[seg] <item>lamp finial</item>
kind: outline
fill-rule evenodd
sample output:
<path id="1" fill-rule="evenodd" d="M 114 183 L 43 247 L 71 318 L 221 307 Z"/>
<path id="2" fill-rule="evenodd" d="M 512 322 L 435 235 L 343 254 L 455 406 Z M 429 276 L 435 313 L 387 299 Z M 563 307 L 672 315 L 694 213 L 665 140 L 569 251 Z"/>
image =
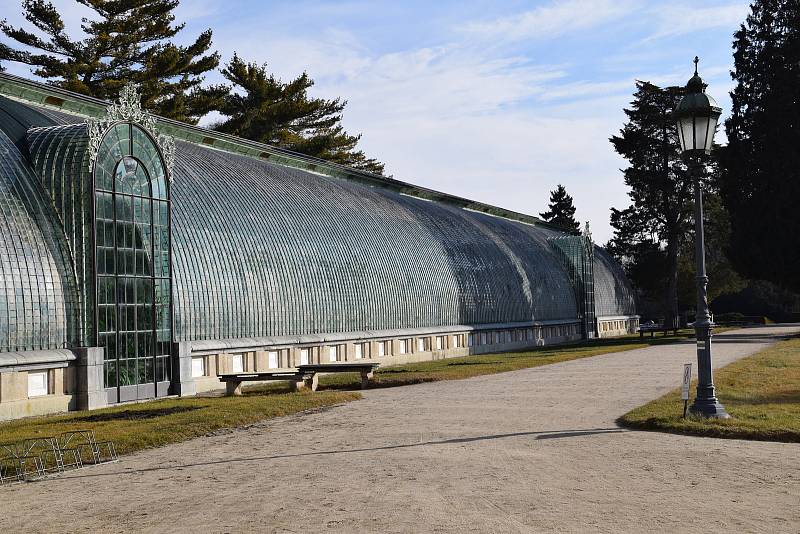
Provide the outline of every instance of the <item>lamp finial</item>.
<path id="1" fill-rule="evenodd" d="M 695 56 L 694 60 L 695 68 L 694 75 L 697 76 L 698 74 L 698 69 L 699 57 L 697 56 Z"/>

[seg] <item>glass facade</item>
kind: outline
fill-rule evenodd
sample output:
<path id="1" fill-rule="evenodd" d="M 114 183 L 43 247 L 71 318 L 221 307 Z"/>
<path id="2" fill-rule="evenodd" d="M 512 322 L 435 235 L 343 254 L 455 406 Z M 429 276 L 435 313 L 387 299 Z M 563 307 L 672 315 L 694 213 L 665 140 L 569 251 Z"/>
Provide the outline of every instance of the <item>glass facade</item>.
<path id="1" fill-rule="evenodd" d="M 111 399 L 120 401 L 152 397 L 165 390 L 170 379 L 172 340 L 171 311 L 169 198 L 165 170 L 159 152 L 151 138 L 138 126 L 127 123 L 118 123 L 111 128 L 103 139 L 95 166 L 95 217 L 97 292 L 97 323 L 98 345 L 105 348 L 105 383 Z"/>
<path id="2" fill-rule="evenodd" d="M 636 315 L 636 305 L 635 292 L 619 263 L 605 250 L 600 247 L 594 247 L 594 272 L 597 318 L 608 317 L 631 316 Z"/>
<path id="3" fill-rule="evenodd" d="M 594 291 L 595 278 L 594 273 L 594 251 L 595 247 L 588 237 L 581 235 L 562 235 L 550 238 L 550 243 L 559 254 L 569 274 L 575 294 L 582 324 L 583 334 L 585 338 L 594 338 L 596 333 L 595 318 L 596 307 Z"/>
<path id="4" fill-rule="evenodd" d="M 9 157 L 0 158 L 0 223 L 10 230 L 0 235 L 0 351 L 99 346 L 105 347 L 105 381 L 111 402 L 154 396 L 165 392 L 171 378 L 171 342 L 256 339 L 472 325 L 543 322 L 577 324 L 580 317 L 634 314 L 633 293 L 620 267 L 602 251 L 551 227 L 509 219 L 463 200 L 424 200 L 394 186 L 294 168 L 297 160 L 267 154 L 231 140 L 227 146 L 212 150 L 195 131 L 168 124 L 177 138 L 172 183 L 166 181 L 163 155 L 148 131 L 133 123 L 104 121 L 100 135 L 83 117 L 0 97 L 0 147 Z M 418 350 L 463 346 L 467 340 L 431 335 Z M 362 346 L 362 358 L 391 353 L 392 345 L 382 343 L 370 354 L 370 345 Z M 503 341 L 491 331 L 472 338 L 477 345 Z M 331 358 L 306 349 L 299 360 Z M 199 360 L 206 375 L 213 373 L 209 363 Z M 405 341 L 403 349 L 411 354 L 416 343 Z"/>
<path id="5" fill-rule="evenodd" d="M 67 311 L 71 305 L 74 286 L 69 275 L 67 248 L 59 228 L 58 220 L 47 198 L 40 193 L 36 177 L 30 168 L 26 158 L 8 136 L 0 129 L 0 353 L 27 350 L 38 350 L 64 347 L 73 324 Z"/>

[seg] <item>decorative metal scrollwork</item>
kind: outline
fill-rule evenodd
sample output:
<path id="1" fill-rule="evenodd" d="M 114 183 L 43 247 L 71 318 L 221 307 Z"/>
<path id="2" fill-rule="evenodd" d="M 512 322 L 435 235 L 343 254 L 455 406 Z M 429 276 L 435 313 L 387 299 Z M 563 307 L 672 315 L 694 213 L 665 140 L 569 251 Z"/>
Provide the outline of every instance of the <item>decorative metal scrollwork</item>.
<path id="1" fill-rule="evenodd" d="M 171 180 L 175 159 L 175 145 L 173 137 L 158 133 L 156 119 L 148 112 L 141 107 L 141 101 L 139 93 L 133 83 L 128 83 L 123 87 L 117 102 L 109 105 L 105 116 L 101 119 L 86 119 L 89 137 L 89 164 L 90 170 L 98 156 L 103 137 L 110 127 L 114 124 L 121 121 L 127 121 L 136 123 L 151 133 L 155 139 L 162 153 L 167 173 L 167 177 Z"/>

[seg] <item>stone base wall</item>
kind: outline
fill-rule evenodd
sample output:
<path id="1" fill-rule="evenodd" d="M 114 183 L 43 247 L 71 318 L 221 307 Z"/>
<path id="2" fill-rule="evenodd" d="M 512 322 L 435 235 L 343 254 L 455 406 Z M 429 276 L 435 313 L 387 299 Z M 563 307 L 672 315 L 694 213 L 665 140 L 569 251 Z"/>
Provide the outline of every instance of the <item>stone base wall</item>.
<path id="1" fill-rule="evenodd" d="M 0 420 L 16 419 L 23 417 L 61 412 L 77 409 L 75 372 L 73 367 L 62 367 L 54 369 L 0 372 Z M 31 372 L 40 373 L 46 373 L 48 389 L 46 394 L 29 395 L 29 376 Z"/>
<path id="2" fill-rule="evenodd" d="M 599 338 L 617 337 L 638 332 L 639 324 L 639 317 L 602 317 L 597 319 L 597 330 Z"/>
<path id="3" fill-rule="evenodd" d="M 237 372 L 267 372 L 293 369 L 304 362 L 310 364 L 365 361 L 380 363 L 387 366 L 465 356 L 530 349 L 535 347 L 581 341 L 582 337 L 578 323 L 560 325 L 512 329 L 497 331 L 461 331 L 401 337 L 351 340 L 324 344 L 319 343 L 291 346 L 281 346 L 203 354 L 192 354 L 193 368 L 197 373 L 201 368 L 204 374 L 193 378 L 198 393 L 223 390 L 225 385 L 217 379 L 219 375 Z"/>

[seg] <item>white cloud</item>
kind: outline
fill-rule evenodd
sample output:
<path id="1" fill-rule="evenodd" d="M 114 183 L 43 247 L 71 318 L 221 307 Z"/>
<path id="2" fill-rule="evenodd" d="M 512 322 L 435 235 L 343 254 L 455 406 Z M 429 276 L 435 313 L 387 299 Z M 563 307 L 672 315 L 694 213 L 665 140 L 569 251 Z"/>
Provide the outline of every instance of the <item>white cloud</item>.
<path id="1" fill-rule="evenodd" d="M 634 3 L 627 0 L 562 0 L 518 14 L 502 17 L 489 21 L 472 22 L 463 26 L 463 31 L 470 35 L 503 40 L 518 40 L 559 36 L 564 34 L 602 25 L 610 21 L 624 16 L 629 13 Z"/>
<path id="2" fill-rule="evenodd" d="M 668 37 L 674 37 L 698 32 L 715 28 L 734 28 L 744 21 L 749 11 L 748 2 L 736 2 L 732 3 L 714 6 L 701 7 L 695 4 L 676 5 L 670 4 L 660 5 L 651 9 L 651 14 L 656 22 L 655 31 L 644 40 L 650 41 Z"/>
<path id="3" fill-rule="evenodd" d="M 552 1 L 519 14 L 469 21 L 454 16 L 434 31 L 403 40 L 410 28 L 409 16 L 422 16 L 412 8 L 385 16 L 386 6 L 376 7 L 369 3 L 326 4 L 229 6 L 217 0 L 205 0 L 197 6 L 185 1 L 178 20 L 189 20 L 185 34 L 191 36 L 211 25 L 214 31 L 214 45 L 227 60 L 235 51 L 248 61 L 268 62 L 271 70 L 286 80 L 306 70 L 317 83 L 311 93 L 328 98 L 341 97 L 350 101 L 344 115 L 344 126 L 353 133 L 363 133 L 361 149 L 387 163 L 387 171 L 402 180 L 532 214 L 545 210 L 550 190 L 562 182 L 575 198 L 578 219 L 591 221 L 597 241 L 604 242 L 610 237 L 609 207 L 623 207 L 629 203 L 619 169 L 625 165 L 607 141 L 626 122 L 622 109 L 630 103 L 635 78 L 663 85 L 683 84 L 692 72 L 690 60 L 696 48 L 710 56 L 701 65 L 702 76 L 713 85 L 708 89 L 724 107 L 730 40 L 719 39 L 715 49 L 702 40 L 719 24 L 718 34 L 730 34 L 746 14 L 739 5 L 692 7 L 639 0 Z M 696 32 L 677 39 L 659 39 L 681 31 Z M 382 21 L 377 28 L 363 28 L 376 18 Z M 376 44 L 374 36 L 385 33 L 385 39 Z M 208 81 L 219 81 L 219 75 L 209 75 Z"/>

